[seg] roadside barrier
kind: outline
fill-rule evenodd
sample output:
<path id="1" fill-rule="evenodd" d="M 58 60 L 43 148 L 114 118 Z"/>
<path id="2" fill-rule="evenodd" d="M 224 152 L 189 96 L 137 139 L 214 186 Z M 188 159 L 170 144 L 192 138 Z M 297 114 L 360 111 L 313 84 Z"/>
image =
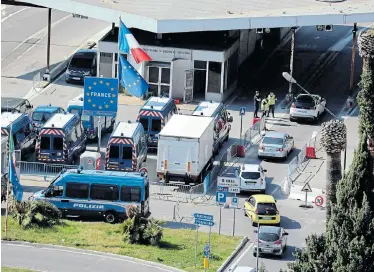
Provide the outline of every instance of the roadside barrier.
<path id="1" fill-rule="evenodd" d="M 288 178 L 296 171 L 301 172 L 303 171 L 305 167 L 303 163 L 304 163 L 306 159 L 306 155 L 307 145 L 309 144 L 305 144 L 300 151 L 300 153 L 289 162 L 288 167 Z"/>
<path id="2" fill-rule="evenodd" d="M 198 197 L 204 194 L 204 184 L 199 184 L 194 186 L 170 183 L 166 184 L 163 182 L 150 182 L 150 196 L 155 199 L 177 202 L 182 202 L 186 203 L 191 202 Z"/>
<path id="3" fill-rule="evenodd" d="M 79 165 L 72 165 L 56 164 L 52 164 L 36 162 L 16 161 L 16 165 L 20 170 L 20 174 L 24 175 L 45 176 L 54 176 L 58 174 L 62 169 L 78 169 Z"/>
<path id="4" fill-rule="evenodd" d="M 244 145 L 246 149 L 252 145 L 255 138 L 260 137 L 262 131 L 264 131 L 266 126 L 266 122 L 265 118 L 261 118 L 261 119 L 253 124 L 244 134 L 242 138 L 244 138 Z"/>

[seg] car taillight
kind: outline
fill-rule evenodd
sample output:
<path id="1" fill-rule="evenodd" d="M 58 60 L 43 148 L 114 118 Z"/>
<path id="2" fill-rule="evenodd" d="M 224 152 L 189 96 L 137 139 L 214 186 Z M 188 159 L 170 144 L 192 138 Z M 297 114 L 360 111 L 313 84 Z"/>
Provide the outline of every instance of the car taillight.
<path id="1" fill-rule="evenodd" d="M 264 150 L 264 146 L 260 145 L 259 148 L 260 150 Z"/>
<path id="2" fill-rule="evenodd" d="M 281 152 L 285 150 L 282 148 L 278 148 L 277 151 L 281 151 Z"/>
<path id="3" fill-rule="evenodd" d="M 291 105 L 291 108 L 295 108 L 295 104 L 293 102 Z"/>
<path id="4" fill-rule="evenodd" d="M 274 244 L 277 245 L 281 245 L 281 240 L 277 240 L 279 241 L 275 241 Z"/>

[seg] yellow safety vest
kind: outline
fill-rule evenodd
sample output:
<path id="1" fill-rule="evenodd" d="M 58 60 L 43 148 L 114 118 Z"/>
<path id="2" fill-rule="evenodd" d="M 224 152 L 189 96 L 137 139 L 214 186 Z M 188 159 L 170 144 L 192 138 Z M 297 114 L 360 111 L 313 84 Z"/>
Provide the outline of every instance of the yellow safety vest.
<path id="1" fill-rule="evenodd" d="M 268 111 L 269 109 L 269 104 L 266 99 L 263 99 L 261 103 L 261 110 L 264 111 Z"/>
<path id="2" fill-rule="evenodd" d="M 269 95 L 268 98 L 269 105 L 275 105 L 276 99 L 275 95 Z"/>

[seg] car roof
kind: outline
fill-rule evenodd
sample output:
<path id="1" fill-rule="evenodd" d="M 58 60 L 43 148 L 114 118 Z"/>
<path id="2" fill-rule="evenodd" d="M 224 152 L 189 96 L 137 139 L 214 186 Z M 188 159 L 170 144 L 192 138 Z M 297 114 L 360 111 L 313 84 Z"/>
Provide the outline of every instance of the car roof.
<path id="1" fill-rule="evenodd" d="M 272 131 L 270 132 L 266 132 L 265 136 L 263 137 L 278 138 L 284 138 L 287 133 L 283 132 L 280 132 Z"/>
<path id="2" fill-rule="evenodd" d="M 281 230 L 281 227 L 273 226 L 260 226 L 259 232 L 262 233 L 275 233 L 279 234 Z"/>
<path id="3" fill-rule="evenodd" d="M 248 172 L 257 172 L 261 171 L 259 169 L 261 166 L 258 164 L 244 164 L 242 168 L 243 171 Z"/>
<path id="4" fill-rule="evenodd" d="M 255 198 L 256 202 L 263 203 L 275 203 L 275 201 L 274 197 L 270 195 L 260 194 L 255 194 L 257 195 L 252 195 L 253 198 Z"/>
<path id="5" fill-rule="evenodd" d="M 17 107 L 25 101 L 27 100 L 23 98 L 6 97 L 2 97 L 1 100 L 1 107 L 4 108 L 8 107 L 12 109 Z"/>

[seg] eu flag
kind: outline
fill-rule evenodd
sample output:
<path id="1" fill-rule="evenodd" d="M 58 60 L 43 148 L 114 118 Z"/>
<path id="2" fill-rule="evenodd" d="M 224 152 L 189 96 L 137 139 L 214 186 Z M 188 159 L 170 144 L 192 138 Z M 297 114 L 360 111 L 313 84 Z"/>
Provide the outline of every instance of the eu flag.
<path id="1" fill-rule="evenodd" d="M 119 79 L 122 86 L 132 95 L 139 97 L 143 96 L 149 87 L 148 83 L 142 77 L 130 63 L 120 54 L 119 59 Z"/>
<path id="2" fill-rule="evenodd" d="M 11 131 L 9 139 L 9 174 L 8 172 L 10 183 L 12 184 L 13 190 L 13 194 L 16 200 L 21 201 L 23 196 L 23 189 L 21 184 L 20 184 L 18 176 L 16 170 L 16 166 L 15 151 L 13 137 Z"/>

